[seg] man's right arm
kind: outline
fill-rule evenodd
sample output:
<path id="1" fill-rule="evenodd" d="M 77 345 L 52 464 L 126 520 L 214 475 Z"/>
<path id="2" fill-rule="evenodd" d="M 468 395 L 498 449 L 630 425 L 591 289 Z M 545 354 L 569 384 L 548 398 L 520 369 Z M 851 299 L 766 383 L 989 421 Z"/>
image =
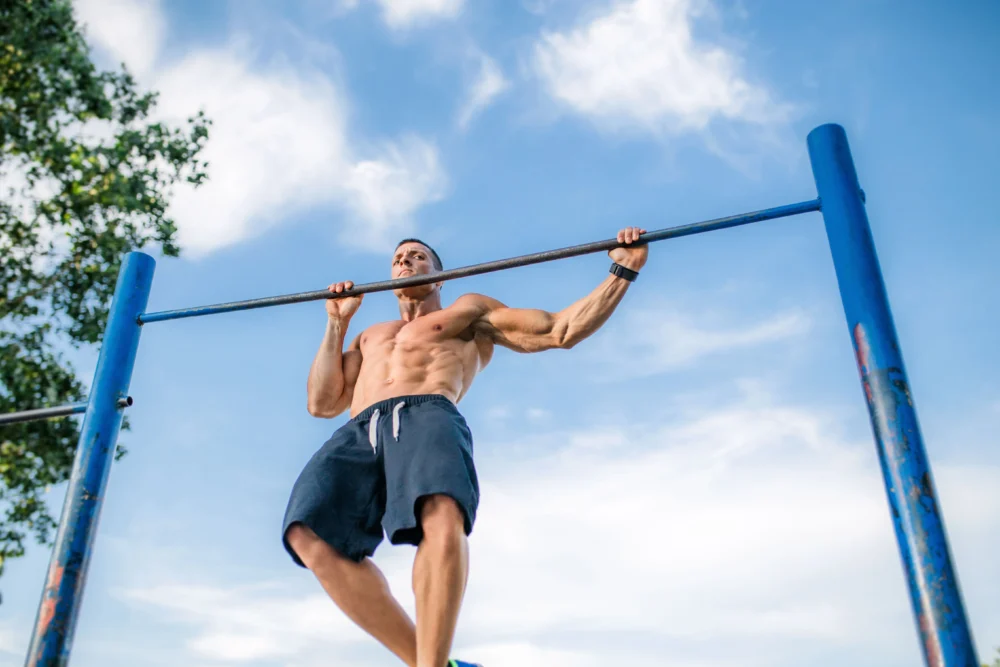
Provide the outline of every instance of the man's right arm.
<path id="1" fill-rule="evenodd" d="M 346 323 L 330 319 L 322 342 L 311 367 L 307 383 L 307 409 L 310 414 L 317 417 L 332 418 L 340 414 L 350 406 L 361 365 L 360 336 L 356 337 L 347 350 L 343 350 L 344 339 L 346 332 Z"/>

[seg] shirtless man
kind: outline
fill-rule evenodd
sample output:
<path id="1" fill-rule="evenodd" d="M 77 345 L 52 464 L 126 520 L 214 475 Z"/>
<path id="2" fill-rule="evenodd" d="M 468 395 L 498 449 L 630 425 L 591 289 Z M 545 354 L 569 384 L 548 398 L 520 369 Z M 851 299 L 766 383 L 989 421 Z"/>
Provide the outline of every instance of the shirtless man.
<path id="1" fill-rule="evenodd" d="M 331 419 L 349 408 L 351 419 L 312 457 L 293 487 L 284 522 L 283 543 L 295 562 L 311 570 L 341 611 L 411 667 L 475 667 L 469 663 L 448 659 L 468 576 L 468 542 L 480 496 L 473 460 L 471 432 L 456 407 L 480 371 L 489 363 L 497 344 L 520 353 L 570 348 L 597 331 L 611 315 L 648 257 L 647 245 L 632 245 L 645 230 L 631 227 L 621 230 L 616 237 L 624 245 L 611 250 L 612 274 L 587 296 L 558 313 L 511 308 L 485 295 L 465 294 L 445 309 L 440 301 L 442 282 L 397 290 L 401 319 L 370 326 L 343 349 L 348 325 L 364 295 L 327 299 L 327 329 L 310 371 L 307 387 L 309 413 Z M 385 577 L 370 559 L 385 530 L 391 543 L 417 545 L 412 580 L 416 603 L 416 625 L 391 594 Z M 392 259 L 392 278 L 432 274 L 443 269 L 435 251 L 417 239 L 401 241 Z M 352 281 L 330 285 L 331 292 L 350 292 Z"/>

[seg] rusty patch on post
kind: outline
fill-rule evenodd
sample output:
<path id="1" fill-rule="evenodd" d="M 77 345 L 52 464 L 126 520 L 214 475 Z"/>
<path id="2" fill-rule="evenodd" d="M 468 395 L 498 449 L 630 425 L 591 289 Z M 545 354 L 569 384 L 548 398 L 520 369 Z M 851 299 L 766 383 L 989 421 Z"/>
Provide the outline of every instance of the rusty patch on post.
<path id="1" fill-rule="evenodd" d="M 41 604 L 35 634 L 40 637 L 46 632 L 55 615 L 56 607 L 59 601 L 59 593 L 65 570 L 64 566 L 55 563 L 51 566 L 45 590 L 43 594 L 43 600 Z M 41 654 L 40 650 L 38 655 L 28 657 L 27 667 L 35 667 Z"/>
<path id="2" fill-rule="evenodd" d="M 939 645 L 936 640 L 935 635 L 929 625 L 926 613 L 920 613 L 918 617 L 919 626 L 921 637 L 923 641 L 925 653 L 928 663 L 928 667 L 945 667 L 943 657 Z"/>
<path id="3" fill-rule="evenodd" d="M 855 325 L 852 333 L 855 345 L 856 360 L 861 376 L 863 386 L 869 406 L 871 406 L 873 400 L 871 387 L 868 379 L 868 375 L 871 364 L 871 350 L 865 332 L 860 323 Z"/>

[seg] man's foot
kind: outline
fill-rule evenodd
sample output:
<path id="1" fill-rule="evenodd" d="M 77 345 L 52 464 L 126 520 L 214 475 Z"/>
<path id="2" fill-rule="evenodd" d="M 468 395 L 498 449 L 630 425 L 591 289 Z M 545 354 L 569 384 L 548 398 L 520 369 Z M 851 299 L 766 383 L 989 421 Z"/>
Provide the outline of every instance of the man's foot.
<path id="1" fill-rule="evenodd" d="M 475 663 L 471 663 L 463 661 L 453 659 L 449 661 L 448 667 L 482 667 L 482 665 Z"/>

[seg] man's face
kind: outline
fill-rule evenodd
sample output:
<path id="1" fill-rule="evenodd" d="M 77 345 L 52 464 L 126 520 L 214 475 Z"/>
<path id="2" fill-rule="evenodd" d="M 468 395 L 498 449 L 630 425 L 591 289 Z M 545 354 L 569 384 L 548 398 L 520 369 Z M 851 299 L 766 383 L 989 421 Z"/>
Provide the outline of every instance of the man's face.
<path id="1" fill-rule="evenodd" d="M 436 271 L 431 255 L 427 248 L 420 243 L 410 242 L 402 245 L 396 249 L 392 261 L 392 270 L 391 275 L 393 279 L 417 275 L 426 275 Z"/>

